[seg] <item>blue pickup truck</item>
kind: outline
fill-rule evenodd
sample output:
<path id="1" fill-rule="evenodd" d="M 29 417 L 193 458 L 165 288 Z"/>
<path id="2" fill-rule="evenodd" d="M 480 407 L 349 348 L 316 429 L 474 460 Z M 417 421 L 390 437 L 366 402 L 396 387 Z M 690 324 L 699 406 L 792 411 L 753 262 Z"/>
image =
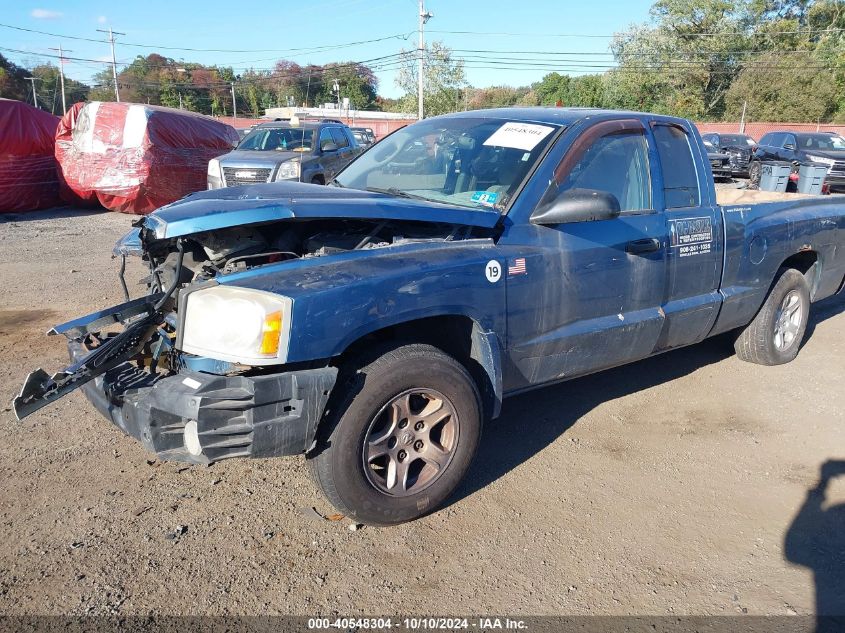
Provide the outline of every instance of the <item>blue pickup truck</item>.
<path id="1" fill-rule="evenodd" d="M 424 120 L 395 132 L 352 162 L 327 187 L 296 183 L 263 184 L 195 193 L 144 218 L 114 248 L 118 257 L 140 256 L 149 267 L 147 296 L 131 299 L 120 274 L 127 302 L 53 328 L 68 338 L 72 365 L 52 375 L 40 369 L 29 375 L 13 408 L 20 419 L 80 386 L 98 411 L 161 458 L 204 464 L 227 458 L 305 454 L 316 483 L 338 510 L 363 523 L 388 526 L 416 518 L 441 505 L 468 470 L 485 420 L 498 416 L 503 397 L 690 345 L 719 333 L 732 333 L 739 358 L 768 366 L 788 362 L 799 352 L 812 303 L 842 291 L 845 280 L 845 207 L 832 197 L 745 191 L 715 191 L 704 144 L 687 120 L 632 112 L 552 108 L 514 108 L 461 113 Z"/>

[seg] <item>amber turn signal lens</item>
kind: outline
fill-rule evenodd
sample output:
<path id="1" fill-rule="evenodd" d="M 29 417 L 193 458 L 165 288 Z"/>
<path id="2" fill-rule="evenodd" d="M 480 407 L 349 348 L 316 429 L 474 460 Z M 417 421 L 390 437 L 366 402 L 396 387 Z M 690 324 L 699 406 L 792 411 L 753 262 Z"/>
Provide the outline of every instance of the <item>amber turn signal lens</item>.
<path id="1" fill-rule="evenodd" d="M 262 338 L 260 348 L 260 354 L 264 355 L 273 356 L 277 355 L 279 349 L 281 328 L 282 312 L 275 312 L 266 316 L 264 321 Z"/>

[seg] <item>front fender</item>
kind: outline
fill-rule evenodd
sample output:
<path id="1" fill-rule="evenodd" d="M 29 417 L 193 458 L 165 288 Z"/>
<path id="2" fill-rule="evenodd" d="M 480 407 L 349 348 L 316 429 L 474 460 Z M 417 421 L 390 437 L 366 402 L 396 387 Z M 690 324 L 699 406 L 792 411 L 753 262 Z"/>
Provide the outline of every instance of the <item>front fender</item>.
<path id="1" fill-rule="evenodd" d="M 353 342 L 370 333 L 390 326 L 436 316 L 465 316 L 478 324 L 482 331 L 496 333 L 504 342 L 506 338 L 505 285 L 506 257 L 490 239 L 473 239 L 459 242 L 417 242 L 383 248 L 354 251 L 331 257 L 306 259 L 268 273 L 243 274 L 229 279 L 222 277 L 219 282 L 285 295 L 293 300 L 289 362 L 310 361 L 338 356 Z M 494 282 L 489 279 L 484 270 L 495 261 L 500 271 Z"/>

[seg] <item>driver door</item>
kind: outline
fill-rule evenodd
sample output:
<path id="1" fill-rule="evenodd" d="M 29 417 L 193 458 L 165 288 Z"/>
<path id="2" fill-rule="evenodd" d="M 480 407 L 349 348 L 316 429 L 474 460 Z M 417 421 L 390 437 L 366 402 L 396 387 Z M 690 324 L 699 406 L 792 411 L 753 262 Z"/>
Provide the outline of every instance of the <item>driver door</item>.
<path id="1" fill-rule="evenodd" d="M 576 376 L 648 356 L 656 348 L 664 320 L 661 305 L 666 286 L 666 257 L 668 237 L 664 214 L 655 209 L 652 172 L 658 164 L 645 127 L 638 119 L 598 122 L 577 137 L 556 168 L 553 181 L 538 208 L 571 189 L 590 190 L 611 193 L 619 202 L 621 214 L 613 219 L 544 225 L 531 224 L 525 229 L 532 233 L 521 238 L 541 245 L 538 253 L 524 258 L 528 274 L 509 274 L 513 267 L 509 259 L 508 294 L 508 332 L 512 374 L 506 377 L 506 389 L 512 390 Z"/>

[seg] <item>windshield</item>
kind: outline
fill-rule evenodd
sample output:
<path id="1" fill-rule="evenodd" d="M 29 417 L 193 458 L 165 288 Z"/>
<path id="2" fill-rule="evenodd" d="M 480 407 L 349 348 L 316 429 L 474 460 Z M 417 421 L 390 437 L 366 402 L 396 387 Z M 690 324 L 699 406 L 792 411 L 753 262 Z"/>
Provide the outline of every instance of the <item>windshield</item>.
<path id="1" fill-rule="evenodd" d="M 741 135 L 721 134 L 719 138 L 721 146 L 725 147 L 730 146 L 754 145 L 754 140 L 746 135 Z"/>
<path id="2" fill-rule="evenodd" d="M 295 151 L 306 152 L 312 149 L 313 130 L 301 128 L 259 128 L 249 133 L 238 146 L 237 150 L 272 151 Z"/>
<path id="3" fill-rule="evenodd" d="M 845 149 L 845 139 L 839 136 L 824 134 L 799 135 L 799 146 L 801 149 L 834 150 L 841 150 Z"/>
<path id="4" fill-rule="evenodd" d="M 403 128 L 380 142 L 343 170 L 335 179 L 340 186 L 386 192 L 397 196 L 416 197 L 471 208 L 489 208 L 504 209 L 524 179 L 555 135 L 560 126 L 545 124 L 517 122 L 485 118 L 456 117 L 426 120 Z"/>

